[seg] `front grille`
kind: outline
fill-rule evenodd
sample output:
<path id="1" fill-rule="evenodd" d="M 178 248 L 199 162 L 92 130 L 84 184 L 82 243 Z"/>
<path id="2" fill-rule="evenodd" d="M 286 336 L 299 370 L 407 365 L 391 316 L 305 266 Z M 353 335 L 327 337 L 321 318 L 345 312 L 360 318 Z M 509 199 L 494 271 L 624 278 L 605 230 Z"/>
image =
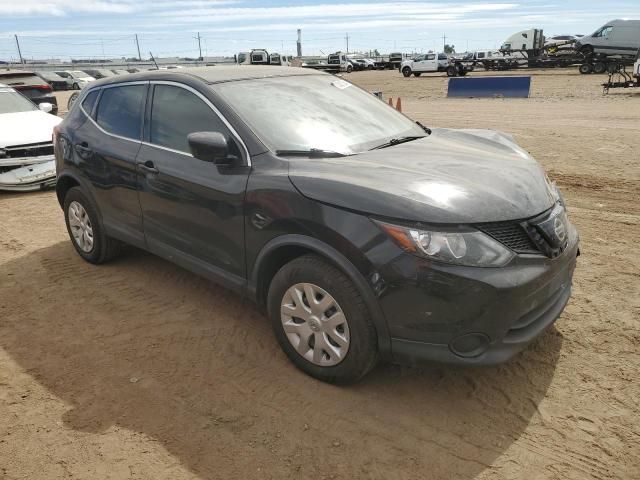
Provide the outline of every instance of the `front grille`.
<path id="1" fill-rule="evenodd" d="M 53 155 L 54 151 L 52 142 L 44 142 L 40 143 L 3 147 L 3 149 L 6 153 L 6 157 L 11 158 L 38 157 L 37 156 Z"/>
<path id="2" fill-rule="evenodd" d="M 515 222 L 501 222 L 488 224 L 478 225 L 479 229 L 504 245 L 517 253 L 540 253 L 539 249 L 531 239 L 522 225 Z"/>

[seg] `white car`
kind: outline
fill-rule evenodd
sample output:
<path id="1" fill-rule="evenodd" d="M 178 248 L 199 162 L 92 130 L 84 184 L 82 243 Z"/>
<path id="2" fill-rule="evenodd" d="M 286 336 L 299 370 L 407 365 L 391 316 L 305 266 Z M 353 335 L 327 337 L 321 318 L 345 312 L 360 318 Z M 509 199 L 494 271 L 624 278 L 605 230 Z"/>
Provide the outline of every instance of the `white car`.
<path id="1" fill-rule="evenodd" d="M 72 88 L 76 90 L 81 89 L 88 85 L 91 82 L 95 81 L 95 78 L 82 71 L 55 71 L 55 73 L 62 77 L 72 79 L 73 81 Z"/>
<path id="2" fill-rule="evenodd" d="M 426 72 L 442 72 L 446 71 L 450 63 L 447 55 L 443 53 L 429 53 L 420 55 L 408 60 L 404 60 L 401 64 L 400 69 L 401 73 L 406 77 L 413 75 L 417 77 Z"/>
<path id="3" fill-rule="evenodd" d="M 53 107 L 50 103 L 42 103 L 38 106 L 19 93 L 4 84 L 0 84 L 0 190 L 17 191 L 32 191 L 54 186 L 56 182 L 56 172 L 52 138 L 53 128 L 60 123 L 62 119 L 49 113 Z"/>

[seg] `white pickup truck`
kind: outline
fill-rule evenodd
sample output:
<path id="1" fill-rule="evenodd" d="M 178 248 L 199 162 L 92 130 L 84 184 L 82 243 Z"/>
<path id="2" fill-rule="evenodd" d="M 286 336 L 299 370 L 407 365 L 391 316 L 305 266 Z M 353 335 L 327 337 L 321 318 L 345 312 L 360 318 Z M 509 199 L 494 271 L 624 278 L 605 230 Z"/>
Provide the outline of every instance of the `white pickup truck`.
<path id="1" fill-rule="evenodd" d="M 442 53 L 430 53 L 420 55 L 408 60 L 404 60 L 401 64 L 400 69 L 401 73 L 406 77 L 413 75 L 417 77 L 421 75 L 421 73 L 434 72 L 446 72 L 450 64 L 448 55 Z"/>

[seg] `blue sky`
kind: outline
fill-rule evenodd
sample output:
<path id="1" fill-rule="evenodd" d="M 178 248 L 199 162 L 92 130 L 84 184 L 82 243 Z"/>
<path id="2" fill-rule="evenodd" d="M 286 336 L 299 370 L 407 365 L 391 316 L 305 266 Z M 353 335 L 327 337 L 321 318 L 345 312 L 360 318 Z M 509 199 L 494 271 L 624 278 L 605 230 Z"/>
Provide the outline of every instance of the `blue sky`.
<path id="1" fill-rule="evenodd" d="M 382 52 L 440 50 L 444 37 L 460 51 L 498 47 L 512 33 L 532 27 L 543 28 L 546 35 L 589 33 L 613 18 L 640 18 L 640 0 L 536 0 L 530 1 L 506 0 L 480 1 L 364 0 L 353 2 L 342 0 L 209 0 L 0 0 L 0 61 L 18 57 L 13 34 L 18 34 L 24 57 L 28 58 L 119 57 L 137 55 L 133 35 L 138 32 L 143 57 L 151 50 L 157 56 L 198 56 L 197 42 L 193 37 L 200 31 L 204 55 L 227 55 L 259 47 L 286 53 L 295 53 L 296 28 L 303 30 L 303 55 L 314 55 L 347 49 L 345 35 L 349 35 L 350 51 L 377 49 Z"/>

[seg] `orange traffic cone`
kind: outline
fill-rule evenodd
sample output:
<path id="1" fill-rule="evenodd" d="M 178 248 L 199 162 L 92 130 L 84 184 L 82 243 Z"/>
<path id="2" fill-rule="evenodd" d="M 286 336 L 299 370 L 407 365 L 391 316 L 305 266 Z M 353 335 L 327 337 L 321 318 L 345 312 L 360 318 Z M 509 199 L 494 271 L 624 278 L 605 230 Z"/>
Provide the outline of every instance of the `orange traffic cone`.
<path id="1" fill-rule="evenodd" d="M 396 107 L 395 107 L 397 111 L 402 112 L 402 104 L 401 99 L 399 96 L 396 103 Z"/>

